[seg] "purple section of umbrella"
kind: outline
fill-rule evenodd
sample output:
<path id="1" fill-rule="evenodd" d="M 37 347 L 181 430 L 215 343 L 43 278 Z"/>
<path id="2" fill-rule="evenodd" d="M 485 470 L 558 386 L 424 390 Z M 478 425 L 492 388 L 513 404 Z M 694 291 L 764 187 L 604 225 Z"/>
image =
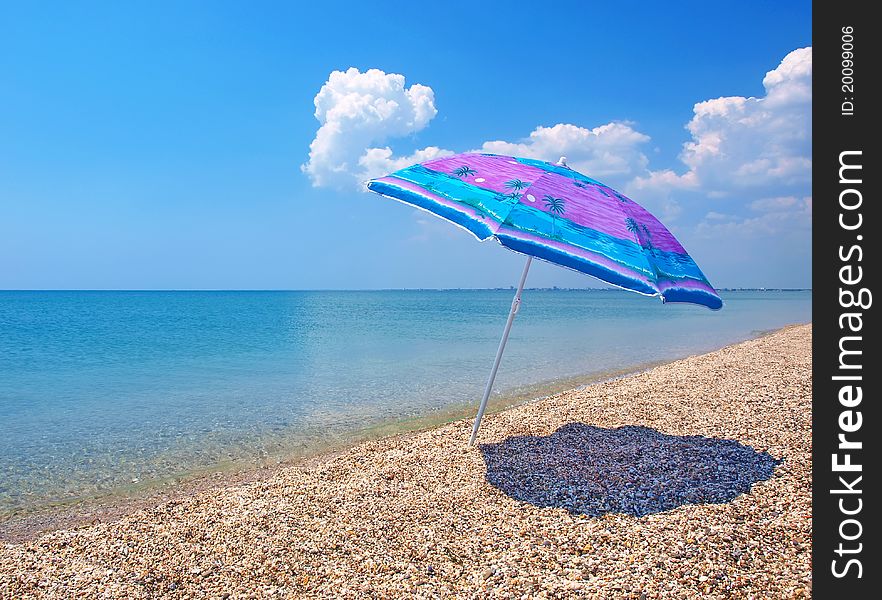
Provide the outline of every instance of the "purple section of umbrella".
<path id="1" fill-rule="evenodd" d="M 551 207 L 563 205 L 566 220 L 622 239 L 633 240 L 637 238 L 651 243 L 660 250 L 685 254 L 683 247 L 658 220 L 642 207 L 623 194 L 605 186 L 587 182 L 574 173 L 574 177 L 567 177 L 558 173 L 546 171 L 520 162 L 511 157 L 479 154 L 465 154 L 428 161 L 422 165 L 433 171 L 458 177 L 466 184 L 500 193 L 521 204 L 548 209 L 550 199 L 557 199 L 558 203 L 550 202 Z"/>
<path id="2" fill-rule="evenodd" d="M 533 182 L 547 173 L 541 169 L 522 164 L 511 157 L 470 153 L 437 159 L 425 162 L 423 166 L 431 170 L 456 176 L 462 179 L 466 183 L 500 193 L 520 192 Z"/>

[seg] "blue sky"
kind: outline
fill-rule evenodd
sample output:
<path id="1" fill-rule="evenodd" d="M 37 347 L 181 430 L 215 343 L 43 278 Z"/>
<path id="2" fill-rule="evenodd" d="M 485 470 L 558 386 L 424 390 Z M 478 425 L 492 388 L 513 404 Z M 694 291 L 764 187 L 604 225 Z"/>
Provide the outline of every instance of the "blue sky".
<path id="1" fill-rule="evenodd" d="M 426 147 L 452 151 L 499 147 L 551 159 L 567 153 L 571 165 L 625 190 L 670 225 L 715 286 L 810 287 L 811 246 L 810 149 L 811 6 L 809 2 L 557 3 L 311 3 L 0 3 L 0 289 L 291 289 L 506 286 L 516 282 L 522 259 L 490 242 L 481 244 L 447 223 L 431 221 L 404 206 L 357 190 L 365 169 L 397 164 Z M 418 83 L 432 100 L 415 125 L 406 114 L 368 123 L 364 113 L 343 114 L 343 134 L 311 157 L 310 148 L 319 128 L 314 100 L 333 72 L 353 68 L 358 70 L 330 85 L 334 115 L 347 108 L 340 98 L 381 96 L 395 73 L 405 78 L 399 96 Z M 592 286 L 594 279 L 544 264 L 531 273 L 531 286 Z M 363 169 L 354 163 L 368 149 L 389 147 L 390 155 Z"/>

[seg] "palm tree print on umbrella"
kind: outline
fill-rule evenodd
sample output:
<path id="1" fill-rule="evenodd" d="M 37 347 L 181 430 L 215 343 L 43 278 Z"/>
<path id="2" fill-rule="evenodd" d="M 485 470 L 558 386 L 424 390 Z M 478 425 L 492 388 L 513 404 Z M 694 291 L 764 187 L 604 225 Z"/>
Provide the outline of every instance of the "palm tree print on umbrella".
<path id="1" fill-rule="evenodd" d="M 519 179 L 514 179 L 505 182 L 504 185 L 509 188 L 516 190 L 520 190 L 524 189 L 530 185 Z"/>
<path id="2" fill-rule="evenodd" d="M 634 234 L 637 242 L 640 243 L 640 227 L 636 220 L 628 217 L 625 222 L 627 229 Z"/>
<path id="3" fill-rule="evenodd" d="M 552 229 L 551 236 L 555 238 L 556 218 L 557 215 L 563 215 L 565 212 L 565 200 L 561 198 L 556 198 L 551 195 L 546 194 L 543 199 L 543 202 L 551 214 L 552 220 Z"/>
<path id="4" fill-rule="evenodd" d="M 627 218 L 625 222 L 628 230 L 634 234 L 637 242 L 640 246 L 653 252 L 653 246 L 651 242 L 651 234 L 648 227 L 644 224 L 638 224 L 636 220 L 632 218 Z"/>
<path id="5" fill-rule="evenodd" d="M 654 255 L 654 247 L 651 240 L 652 236 L 651 232 L 646 224 L 642 224 L 641 228 L 644 234 L 645 246 L 650 252 L 650 253 Z"/>
<path id="6" fill-rule="evenodd" d="M 515 192 L 510 193 L 506 194 L 502 192 L 495 193 L 495 199 L 500 202 L 505 203 L 515 204 L 519 201 L 522 196 L 522 194 Z"/>
<path id="7" fill-rule="evenodd" d="M 466 165 L 461 167 L 460 167 L 453 171 L 454 175 L 461 178 L 465 178 L 469 176 L 474 175 L 478 172 Z"/>

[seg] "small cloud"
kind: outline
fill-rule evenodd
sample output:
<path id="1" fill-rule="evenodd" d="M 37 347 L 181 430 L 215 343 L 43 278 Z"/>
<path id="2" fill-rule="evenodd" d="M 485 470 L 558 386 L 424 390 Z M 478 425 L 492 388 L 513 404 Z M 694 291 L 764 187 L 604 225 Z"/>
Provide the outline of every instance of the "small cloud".
<path id="1" fill-rule="evenodd" d="M 413 211 L 414 223 L 417 229 L 405 240 L 412 243 L 422 243 L 431 242 L 441 238 L 450 238 L 454 237 L 458 234 L 457 229 L 444 220 L 436 216 L 431 215 L 425 211 L 419 210 Z"/>
<path id="2" fill-rule="evenodd" d="M 767 198 L 756 200 L 750 203 L 749 208 L 755 211 L 764 212 L 779 211 L 788 209 L 796 205 L 799 201 L 795 196 L 785 196 L 781 197 Z"/>
<path id="3" fill-rule="evenodd" d="M 711 211 L 705 215 L 705 219 L 709 221 L 732 221 L 737 220 L 737 217 L 732 215 Z"/>
<path id="4" fill-rule="evenodd" d="M 759 235 L 778 235 L 794 231 L 810 232 L 812 217 L 812 197 L 797 198 L 793 197 L 781 197 L 756 200 L 749 207 L 762 214 L 755 216 L 743 217 L 711 211 L 707 213 L 696 229 L 700 237 L 716 239 L 720 236 L 736 234 L 743 238 Z"/>
<path id="5" fill-rule="evenodd" d="M 657 191 L 661 190 L 668 191 L 693 189 L 698 186 L 698 181 L 694 172 L 687 172 L 682 175 L 676 174 L 673 170 L 667 169 L 659 171 L 652 171 L 645 175 L 636 177 L 629 185 L 629 189 L 639 191 L 647 189 Z"/>
<path id="6" fill-rule="evenodd" d="M 698 186 L 698 182 L 694 174 L 690 172 L 680 175 L 671 170 L 665 170 L 649 172 L 648 174 L 634 178 L 624 189 L 625 193 L 644 205 L 664 222 L 673 222 L 682 212 L 682 205 L 676 198 L 682 191 L 695 190 Z"/>

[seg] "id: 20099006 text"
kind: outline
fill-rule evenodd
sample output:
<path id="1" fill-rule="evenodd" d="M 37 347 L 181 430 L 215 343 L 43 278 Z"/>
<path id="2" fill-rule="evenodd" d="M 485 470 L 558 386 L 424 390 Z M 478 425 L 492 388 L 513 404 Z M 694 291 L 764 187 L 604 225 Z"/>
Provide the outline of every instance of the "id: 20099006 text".
<path id="1" fill-rule="evenodd" d="M 841 105 L 841 115 L 846 116 L 853 116 L 855 107 L 855 83 L 854 74 L 855 76 L 854 30 L 854 26 L 846 26 L 841 29 L 842 33 L 841 40 L 841 91 L 843 95 L 843 101 Z"/>

